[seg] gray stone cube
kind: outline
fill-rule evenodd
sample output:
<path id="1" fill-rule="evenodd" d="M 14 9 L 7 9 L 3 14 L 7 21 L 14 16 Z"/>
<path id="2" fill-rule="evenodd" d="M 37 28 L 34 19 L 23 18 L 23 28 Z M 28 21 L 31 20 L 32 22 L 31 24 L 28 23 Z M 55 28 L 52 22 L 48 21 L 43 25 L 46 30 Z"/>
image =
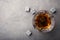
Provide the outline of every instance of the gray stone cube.
<path id="1" fill-rule="evenodd" d="M 30 12 L 30 8 L 29 7 L 25 7 L 25 11 L 28 12 Z"/>
<path id="2" fill-rule="evenodd" d="M 52 8 L 51 7 L 50 12 L 55 13 L 56 13 L 56 9 L 54 8 Z"/>
<path id="3" fill-rule="evenodd" d="M 28 36 L 31 36 L 32 32 L 29 30 L 27 30 L 26 33 Z"/>

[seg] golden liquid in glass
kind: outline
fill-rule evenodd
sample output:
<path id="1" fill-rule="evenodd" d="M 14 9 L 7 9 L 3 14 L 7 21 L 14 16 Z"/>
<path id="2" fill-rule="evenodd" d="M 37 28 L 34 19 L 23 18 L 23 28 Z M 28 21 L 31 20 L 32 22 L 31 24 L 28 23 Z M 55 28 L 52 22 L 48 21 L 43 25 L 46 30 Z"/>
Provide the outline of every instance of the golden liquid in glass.
<path id="1" fill-rule="evenodd" d="M 34 23 L 35 27 L 39 30 L 45 29 L 49 29 L 51 24 L 51 17 L 50 17 L 48 12 L 46 11 L 44 12 L 39 12 L 35 15 L 34 19 Z"/>

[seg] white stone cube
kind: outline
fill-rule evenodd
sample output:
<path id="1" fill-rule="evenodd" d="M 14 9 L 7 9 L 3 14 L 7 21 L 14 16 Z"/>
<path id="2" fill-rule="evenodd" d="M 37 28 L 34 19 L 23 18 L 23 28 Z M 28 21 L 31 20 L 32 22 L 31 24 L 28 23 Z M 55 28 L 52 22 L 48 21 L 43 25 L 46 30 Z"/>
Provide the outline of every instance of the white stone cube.
<path id="1" fill-rule="evenodd" d="M 28 36 L 31 36 L 32 32 L 29 30 L 27 30 L 26 33 Z"/>
<path id="2" fill-rule="evenodd" d="M 30 8 L 29 7 L 25 7 L 25 11 L 28 12 L 30 12 Z"/>
<path id="3" fill-rule="evenodd" d="M 34 14 L 36 13 L 35 9 L 31 9 L 31 13 Z"/>
<path id="4" fill-rule="evenodd" d="M 56 11 L 56 9 L 55 8 L 52 8 L 51 7 L 50 12 L 55 13 Z"/>

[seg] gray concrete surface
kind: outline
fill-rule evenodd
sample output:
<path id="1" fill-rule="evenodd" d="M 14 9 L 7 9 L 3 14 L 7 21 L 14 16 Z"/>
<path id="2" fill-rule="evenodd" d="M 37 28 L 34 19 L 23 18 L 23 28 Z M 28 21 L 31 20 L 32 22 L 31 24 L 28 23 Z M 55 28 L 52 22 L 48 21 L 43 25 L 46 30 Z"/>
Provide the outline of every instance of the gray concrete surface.
<path id="1" fill-rule="evenodd" d="M 0 40 L 60 40 L 60 0 L 0 0 Z M 42 9 L 48 10 L 53 7 L 55 7 L 57 9 L 57 13 L 55 15 L 55 19 L 56 23 L 55 28 L 52 32 L 46 33 L 42 33 L 33 28 L 32 23 L 33 15 L 30 13 L 26 13 L 24 10 L 24 9 L 27 5 L 28 6 L 32 8 L 33 9 L 37 10 L 38 11 Z M 30 37 L 25 34 L 25 33 L 27 30 L 31 30 L 32 34 L 32 36 L 30 36 Z"/>

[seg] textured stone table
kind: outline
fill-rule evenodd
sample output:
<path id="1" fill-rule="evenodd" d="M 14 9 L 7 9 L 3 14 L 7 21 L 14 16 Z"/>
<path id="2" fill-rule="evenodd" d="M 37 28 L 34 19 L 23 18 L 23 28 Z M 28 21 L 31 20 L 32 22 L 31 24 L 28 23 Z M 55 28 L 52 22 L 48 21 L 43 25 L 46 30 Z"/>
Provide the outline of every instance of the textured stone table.
<path id="1" fill-rule="evenodd" d="M 60 40 L 60 0 L 0 0 L 0 40 Z M 55 28 L 52 32 L 46 33 L 42 33 L 37 30 L 33 28 L 32 23 L 33 15 L 30 13 L 26 13 L 24 9 L 26 6 L 30 6 L 29 7 L 38 11 L 42 9 L 47 10 L 48 10 L 49 12 L 50 8 L 55 7 L 57 9 L 57 13 L 55 15 L 55 22 L 56 20 Z M 29 30 L 33 33 L 32 34 L 30 37 L 25 34 L 25 33 L 28 29 Z"/>

